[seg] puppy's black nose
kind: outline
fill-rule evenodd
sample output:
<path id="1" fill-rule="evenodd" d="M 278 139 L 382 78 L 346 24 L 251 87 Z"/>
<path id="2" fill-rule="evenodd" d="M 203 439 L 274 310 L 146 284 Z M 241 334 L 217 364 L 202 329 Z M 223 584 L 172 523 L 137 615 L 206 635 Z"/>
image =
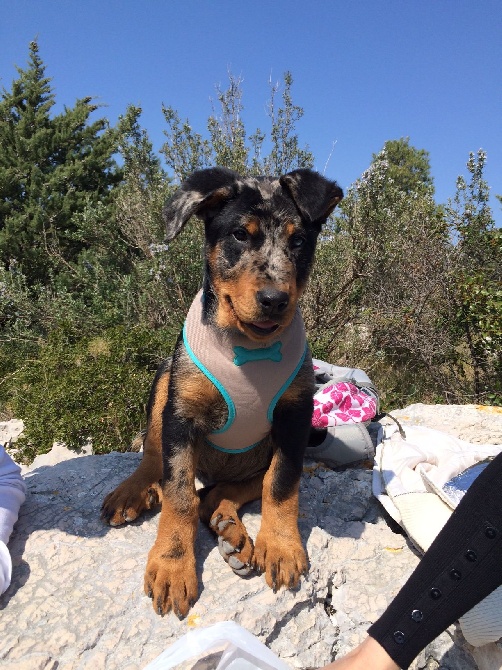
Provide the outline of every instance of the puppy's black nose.
<path id="1" fill-rule="evenodd" d="M 285 310 L 289 302 L 289 297 L 288 293 L 272 288 L 266 288 L 257 292 L 257 300 L 263 313 L 268 315 L 279 314 Z"/>

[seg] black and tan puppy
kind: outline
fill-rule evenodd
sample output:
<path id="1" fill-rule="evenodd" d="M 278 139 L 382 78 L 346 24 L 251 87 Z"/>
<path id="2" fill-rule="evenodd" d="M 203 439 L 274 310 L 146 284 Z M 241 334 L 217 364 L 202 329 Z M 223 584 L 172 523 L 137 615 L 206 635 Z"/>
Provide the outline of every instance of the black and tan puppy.
<path id="1" fill-rule="evenodd" d="M 172 609 L 178 616 L 185 616 L 198 594 L 194 547 L 198 516 L 219 536 L 220 551 L 234 571 L 243 575 L 253 568 L 265 573 L 266 581 L 274 590 L 283 586 L 294 588 L 307 569 L 307 559 L 298 530 L 298 491 L 304 453 L 309 435 L 313 403 L 313 370 L 297 303 L 307 283 L 321 226 L 344 195 L 337 184 L 308 169 L 298 169 L 279 178 L 243 178 L 228 169 L 216 168 L 195 172 L 166 205 L 167 240 L 173 239 L 193 214 L 205 223 L 205 272 L 203 289 L 193 302 L 171 363 L 160 366 L 151 389 L 143 458 L 136 472 L 103 500 L 102 517 L 113 526 L 133 520 L 152 504 L 162 502 L 157 539 L 149 554 L 145 577 L 145 591 L 153 600 L 154 609 L 162 614 Z M 262 497 L 262 522 L 254 547 L 238 515 L 238 509 L 245 503 Z M 207 486 L 197 493 L 194 487 L 196 476 Z"/>

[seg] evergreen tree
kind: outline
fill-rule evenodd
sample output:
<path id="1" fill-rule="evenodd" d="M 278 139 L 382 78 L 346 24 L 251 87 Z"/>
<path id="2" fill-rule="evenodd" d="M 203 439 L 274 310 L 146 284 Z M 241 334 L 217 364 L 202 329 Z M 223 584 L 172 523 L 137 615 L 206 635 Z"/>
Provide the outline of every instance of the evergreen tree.
<path id="1" fill-rule="evenodd" d="M 103 233 L 102 226 L 85 226 L 78 215 L 90 208 L 101 208 L 103 221 L 108 219 L 112 187 L 121 181 L 122 175 L 113 158 L 118 138 L 118 130 L 109 128 L 105 118 L 90 123 L 89 116 L 98 108 L 88 96 L 78 100 L 73 108 L 65 108 L 61 114 L 50 116 L 55 97 L 36 42 L 31 42 L 27 69 L 18 68 L 19 78 L 14 81 L 10 92 L 4 89 L 0 101 L 0 143 L 2 150 L 0 157 L 0 261 L 5 268 L 13 264 L 21 267 L 30 284 L 39 282 L 46 283 L 51 276 L 63 272 L 73 272 L 81 254 L 96 244 Z"/>
<path id="2" fill-rule="evenodd" d="M 350 234 L 354 248 L 354 260 L 358 274 L 374 281 L 376 285 L 368 286 L 372 295 L 387 282 L 387 290 L 395 294 L 400 288 L 391 277 L 397 269 L 402 270 L 409 259 L 402 252 L 409 246 L 414 247 L 423 236 L 430 238 L 434 245 L 438 241 L 445 243 L 448 239 L 447 227 L 433 199 L 433 185 L 427 152 L 410 146 L 408 139 L 386 141 L 383 150 L 374 156 L 370 166 L 348 191 L 341 205 L 342 216 L 339 221 L 341 228 Z M 418 247 L 415 253 L 421 254 Z"/>
<path id="3" fill-rule="evenodd" d="M 269 155 L 263 159 L 263 166 L 262 173 L 274 176 L 284 174 L 295 169 L 307 167 L 312 168 L 314 164 L 314 157 L 307 146 L 300 148 L 298 136 L 295 131 L 297 122 L 301 119 L 304 113 L 303 108 L 293 103 L 291 92 L 293 81 L 291 73 L 287 71 L 284 75 L 284 88 L 282 94 L 282 100 L 283 106 L 276 107 L 275 98 L 279 88 L 279 83 L 271 87 L 271 99 L 269 105 L 269 115 L 271 122 L 271 129 L 270 133 L 271 147 Z"/>
<path id="4" fill-rule="evenodd" d="M 410 145 L 409 138 L 401 138 L 398 140 L 390 140 L 386 141 L 382 150 L 388 163 L 388 176 L 399 190 L 408 194 L 427 191 L 433 192 L 433 179 L 431 175 L 429 156 L 429 152 L 423 149 L 418 149 Z M 382 157 L 378 154 L 373 154 L 373 162 Z"/>
<path id="5" fill-rule="evenodd" d="M 170 193 L 169 180 L 161 165 L 160 160 L 154 152 L 152 144 L 147 133 L 139 124 L 139 119 L 142 109 L 131 104 L 120 121 L 121 139 L 119 143 L 119 151 L 123 161 L 123 182 L 116 191 L 116 218 L 121 233 L 127 241 L 129 247 L 136 255 L 139 251 L 146 258 L 152 257 L 152 249 L 156 248 L 165 236 L 165 224 L 162 217 L 162 211 L 166 200 Z"/>

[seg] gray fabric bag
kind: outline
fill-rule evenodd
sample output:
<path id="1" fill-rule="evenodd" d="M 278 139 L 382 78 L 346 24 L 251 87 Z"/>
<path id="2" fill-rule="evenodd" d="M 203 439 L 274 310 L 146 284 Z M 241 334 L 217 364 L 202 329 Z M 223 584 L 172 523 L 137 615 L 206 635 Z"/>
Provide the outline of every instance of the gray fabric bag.
<path id="1" fill-rule="evenodd" d="M 305 457 L 321 462 L 332 468 L 343 466 L 374 458 L 376 445 L 381 441 L 383 432 L 381 425 L 376 420 L 327 427 L 323 429 L 312 428 L 311 439 L 305 453 Z M 354 385 L 360 390 L 376 400 L 376 418 L 380 413 L 378 392 L 375 386 L 365 372 L 359 369 L 336 366 L 317 359 L 313 359 L 316 382 L 316 392 L 327 386 L 340 382 L 348 382 Z"/>

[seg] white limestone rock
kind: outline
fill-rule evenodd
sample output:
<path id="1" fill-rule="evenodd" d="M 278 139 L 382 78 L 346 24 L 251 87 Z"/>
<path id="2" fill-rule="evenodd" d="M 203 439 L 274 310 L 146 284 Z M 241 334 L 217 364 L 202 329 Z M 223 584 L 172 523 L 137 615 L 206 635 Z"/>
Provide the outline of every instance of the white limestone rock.
<path id="1" fill-rule="evenodd" d="M 77 455 L 59 446 L 49 454 L 38 458 L 26 474 L 28 495 L 10 543 L 14 566 L 12 585 L 0 599 L 0 667 L 12 670 L 50 670 L 57 667 L 67 670 L 139 670 L 190 629 L 230 619 L 252 632 L 292 668 L 317 668 L 331 661 L 336 655 L 346 653 L 363 638 L 369 625 L 376 620 L 420 560 L 403 535 L 392 531 L 371 491 L 371 472 L 353 467 L 336 473 L 309 461 L 305 465 L 300 494 L 300 530 L 310 558 L 310 572 L 297 591 L 271 592 L 261 575 L 239 578 L 223 562 L 209 529 L 199 526 L 196 547 L 200 597 L 186 619 L 180 622 L 173 614 L 160 618 L 143 592 L 143 575 L 147 554 L 155 538 L 159 514 L 151 512 L 137 522 L 115 529 L 103 524 L 98 516 L 103 497 L 136 468 L 142 454 Z M 502 442 L 502 412 L 474 407 L 414 405 L 394 413 L 404 424 L 419 423 L 451 433 L 471 442 Z M 411 667 L 495 670 L 501 666 L 499 644 L 473 651 L 453 626 L 424 650 Z M 243 520 L 254 538 L 260 523 L 260 502 L 245 506 Z"/>

